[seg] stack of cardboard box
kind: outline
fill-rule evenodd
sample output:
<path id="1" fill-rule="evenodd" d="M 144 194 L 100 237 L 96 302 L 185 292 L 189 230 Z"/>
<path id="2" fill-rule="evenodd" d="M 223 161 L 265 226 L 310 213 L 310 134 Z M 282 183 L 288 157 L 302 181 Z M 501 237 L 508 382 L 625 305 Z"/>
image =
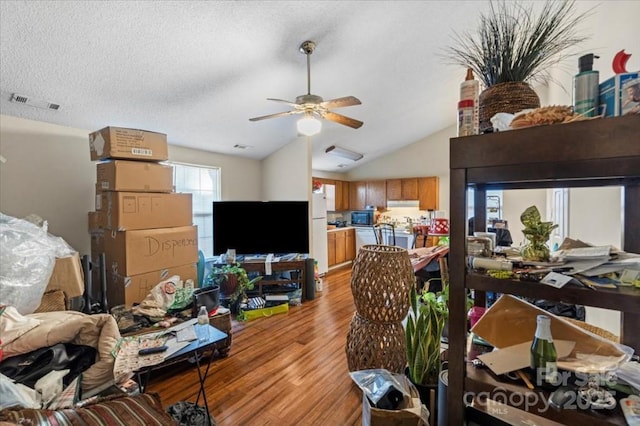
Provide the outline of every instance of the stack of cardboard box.
<path id="1" fill-rule="evenodd" d="M 89 134 L 91 159 L 101 161 L 97 165 L 96 212 L 89 212 L 89 231 L 91 235 L 91 255 L 93 266 L 99 265 L 100 254 L 105 253 L 107 274 L 106 293 L 109 307 L 123 304 L 127 306 L 141 302 L 158 283 L 174 275 L 179 275 L 183 282 L 190 278 L 197 284 L 198 239 L 196 226 L 192 226 L 192 194 L 173 192 L 173 167 L 158 163 L 169 158 L 166 134 L 133 129 L 107 127 Z M 92 271 L 94 284 L 100 280 L 95 266 Z"/>

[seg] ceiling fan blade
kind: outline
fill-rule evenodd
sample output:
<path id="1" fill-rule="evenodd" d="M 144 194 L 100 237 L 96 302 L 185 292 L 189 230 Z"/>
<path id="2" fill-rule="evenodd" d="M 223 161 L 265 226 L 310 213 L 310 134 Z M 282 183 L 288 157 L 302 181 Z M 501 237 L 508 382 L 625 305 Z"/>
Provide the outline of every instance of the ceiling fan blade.
<path id="1" fill-rule="evenodd" d="M 282 117 L 301 113 L 305 111 L 301 110 L 292 110 L 294 111 L 289 111 L 272 114 L 263 116 L 255 117 L 248 119 L 251 121 L 257 121 L 272 118 Z"/>
<path id="2" fill-rule="evenodd" d="M 294 102 L 293 102 L 285 100 L 273 98 L 267 98 L 267 100 L 274 101 L 287 104 L 293 107 L 295 107 L 299 105 Z"/>
<path id="3" fill-rule="evenodd" d="M 348 96 L 346 97 L 338 98 L 322 102 L 320 105 L 321 106 L 328 109 L 338 108 L 356 105 L 360 105 L 362 101 L 353 96 Z"/>
<path id="4" fill-rule="evenodd" d="M 363 124 L 363 122 L 343 115 L 328 111 L 321 115 L 325 119 L 339 123 L 356 129 L 360 128 Z"/>

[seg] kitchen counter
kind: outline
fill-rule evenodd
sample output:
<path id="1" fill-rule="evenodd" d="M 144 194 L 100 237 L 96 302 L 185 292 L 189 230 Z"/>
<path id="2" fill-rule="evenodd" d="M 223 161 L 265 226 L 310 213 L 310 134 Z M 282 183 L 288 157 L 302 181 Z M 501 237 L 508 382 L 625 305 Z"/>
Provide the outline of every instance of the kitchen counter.
<path id="1" fill-rule="evenodd" d="M 328 232 L 342 231 L 352 229 L 356 229 L 356 227 L 351 226 L 347 226 L 345 227 L 338 227 L 331 229 L 327 229 L 327 233 Z"/>

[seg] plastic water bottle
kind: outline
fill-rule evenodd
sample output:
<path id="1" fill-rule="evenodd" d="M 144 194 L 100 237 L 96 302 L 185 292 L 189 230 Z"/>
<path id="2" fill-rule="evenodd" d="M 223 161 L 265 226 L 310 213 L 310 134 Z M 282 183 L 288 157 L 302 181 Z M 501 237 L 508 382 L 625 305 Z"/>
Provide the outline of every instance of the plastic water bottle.
<path id="1" fill-rule="evenodd" d="M 198 327 L 197 334 L 200 342 L 207 342 L 209 339 L 209 319 L 208 312 L 205 306 L 201 306 L 198 315 L 197 319 Z"/>

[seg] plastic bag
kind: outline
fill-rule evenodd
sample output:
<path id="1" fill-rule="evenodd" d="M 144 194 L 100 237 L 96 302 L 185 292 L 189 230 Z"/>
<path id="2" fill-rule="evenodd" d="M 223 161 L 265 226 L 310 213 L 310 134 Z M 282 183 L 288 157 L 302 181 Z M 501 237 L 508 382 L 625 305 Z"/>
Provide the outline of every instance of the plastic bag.
<path id="1" fill-rule="evenodd" d="M 383 409 L 397 409 L 403 401 L 410 400 L 411 396 L 406 388 L 394 377 L 392 373 L 384 369 L 372 369 L 352 372 L 350 374 L 352 379 L 361 389 L 374 406 Z"/>
<path id="2" fill-rule="evenodd" d="M 16 218 L 0 213 L 0 303 L 13 306 L 22 314 L 33 313 L 38 307 L 54 268 L 56 257 L 65 257 L 76 252 L 62 238 L 53 236 L 47 233 L 47 224 L 45 220 L 42 227 L 36 225 L 26 220 Z"/>

